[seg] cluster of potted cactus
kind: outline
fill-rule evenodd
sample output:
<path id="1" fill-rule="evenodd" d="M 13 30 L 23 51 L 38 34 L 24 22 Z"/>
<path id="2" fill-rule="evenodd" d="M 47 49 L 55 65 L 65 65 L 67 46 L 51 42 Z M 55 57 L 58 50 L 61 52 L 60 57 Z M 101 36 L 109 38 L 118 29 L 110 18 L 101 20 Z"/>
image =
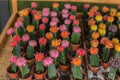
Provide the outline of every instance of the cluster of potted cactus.
<path id="1" fill-rule="evenodd" d="M 109 8 L 106 6 L 104 6 L 100 8 L 96 5 L 91 7 L 90 6 L 89 4 L 85 4 L 84 7 L 87 11 L 85 11 L 86 15 L 83 17 L 86 18 L 86 22 L 88 25 L 88 30 L 85 31 L 89 31 L 88 37 L 87 35 L 86 37 L 87 41 L 89 44 L 87 48 L 90 50 L 87 52 L 91 54 L 88 57 L 88 58 L 90 61 L 90 66 L 89 64 L 90 70 L 94 73 L 98 73 L 99 70 L 102 70 L 100 66 L 102 66 L 106 71 L 109 67 L 110 68 L 110 72 L 108 69 L 108 76 L 104 76 L 108 79 L 113 80 L 119 80 L 119 78 L 115 78 L 116 72 L 117 69 L 119 73 L 119 57 L 120 59 L 119 54 L 118 48 L 119 42 L 119 38 L 118 34 L 119 30 L 119 8 L 118 6 L 118 10 L 114 8 Z M 91 66 L 95 67 L 93 71 L 93 67 L 92 69 Z M 115 57 L 111 59 L 110 58 L 110 57 Z M 87 15 L 88 17 L 88 18 L 86 17 Z M 117 47 L 117 51 L 116 49 Z M 117 54 L 117 58 L 116 56 Z"/>
<path id="2" fill-rule="evenodd" d="M 79 21 L 76 16 L 77 10 L 77 6 L 75 5 L 65 4 L 63 9 L 62 9 L 60 14 L 59 11 L 60 13 L 59 7 L 59 3 L 53 3 L 52 8 L 53 9 L 47 8 L 43 8 L 41 12 L 36 9 L 39 7 L 37 3 L 36 2 L 32 2 L 31 4 L 31 8 L 27 8 L 20 11 L 18 12 L 19 16 L 16 22 L 15 21 L 15 26 L 17 29 L 15 32 L 13 28 L 8 29 L 7 33 L 8 35 L 12 35 L 12 41 L 10 42 L 10 46 L 13 47 L 12 54 L 14 55 L 10 58 L 11 66 L 7 68 L 9 78 L 14 79 L 18 78 L 23 79 L 29 80 L 38 79 L 59 80 L 60 76 L 61 76 L 60 71 L 64 72 L 62 73 L 66 73 L 69 71 L 73 78 L 82 80 L 84 77 L 82 67 L 82 60 L 85 54 L 85 52 L 80 43 L 81 43 L 81 29 Z M 17 73 L 17 75 L 15 76 L 11 76 L 10 73 Z M 71 50 L 74 54 L 74 56 L 69 55 Z"/>

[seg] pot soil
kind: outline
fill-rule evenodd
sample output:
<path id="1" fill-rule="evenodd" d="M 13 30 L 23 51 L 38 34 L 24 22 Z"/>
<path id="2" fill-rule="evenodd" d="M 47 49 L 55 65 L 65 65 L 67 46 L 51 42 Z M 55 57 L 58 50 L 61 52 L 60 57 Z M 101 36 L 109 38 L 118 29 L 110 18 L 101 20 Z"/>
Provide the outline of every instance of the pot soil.
<path id="1" fill-rule="evenodd" d="M 18 78 L 18 75 L 19 71 L 18 69 L 16 73 L 15 73 L 11 71 L 11 67 L 9 66 L 7 69 L 7 73 L 9 77 L 10 78 L 14 79 Z"/>

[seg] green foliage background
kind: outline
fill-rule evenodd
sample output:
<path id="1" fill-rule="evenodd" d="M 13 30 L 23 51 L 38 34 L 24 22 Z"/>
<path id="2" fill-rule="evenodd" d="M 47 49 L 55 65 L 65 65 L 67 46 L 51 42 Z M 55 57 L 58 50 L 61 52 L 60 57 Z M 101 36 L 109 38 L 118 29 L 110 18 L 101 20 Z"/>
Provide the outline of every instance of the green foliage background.
<path id="1" fill-rule="evenodd" d="M 84 8 L 83 7 L 85 3 L 81 2 L 58 2 L 60 5 L 60 10 L 63 8 L 65 3 L 70 3 L 72 5 L 77 5 L 78 9 L 76 9 L 80 12 L 83 12 Z M 38 6 L 38 10 L 42 10 L 42 8 L 47 7 L 51 8 L 53 3 L 54 3 L 54 2 L 47 0 L 49 1 L 35 1 L 37 2 L 39 7 Z M 30 7 L 30 5 L 32 1 L 27 0 L 29 1 L 25 0 L 18 0 L 18 8 L 19 10 Z M 100 6 L 98 7 L 107 6 L 110 8 L 112 7 L 113 8 L 117 8 L 118 5 L 116 4 L 108 4 L 94 3 L 96 4 L 92 3 L 89 3 L 91 7 L 95 5 Z M 11 4 L 11 0 L 10 1 L 10 9 L 12 7 Z M 11 12 L 13 11 L 11 10 L 10 10 Z M 35 0 L 33 0 L 33 1 L 34 1 Z"/>

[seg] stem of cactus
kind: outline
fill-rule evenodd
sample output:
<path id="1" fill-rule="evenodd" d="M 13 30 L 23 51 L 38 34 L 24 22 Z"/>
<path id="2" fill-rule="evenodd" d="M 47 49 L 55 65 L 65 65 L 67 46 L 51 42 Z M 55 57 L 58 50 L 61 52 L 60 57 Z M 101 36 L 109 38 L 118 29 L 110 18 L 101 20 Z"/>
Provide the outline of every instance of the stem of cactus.
<path id="1" fill-rule="evenodd" d="M 72 65 L 72 72 L 73 76 L 75 79 L 79 79 L 82 80 L 83 79 L 82 68 L 81 66 L 76 66 Z"/>
<path id="2" fill-rule="evenodd" d="M 120 57 L 120 52 L 116 52 L 116 53 L 115 57 L 118 58 Z"/>
<path id="3" fill-rule="evenodd" d="M 11 64 L 11 69 L 15 74 L 17 71 L 17 66 L 15 64 Z"/>
<path id="4" fill-rule="evenodd" d="M 109 74 L 108 75 L 108 79 L 113 80 L 114 80 L 116 72 L 116 69 L 111 67 L 110 70 Z"/>
<path id="5" fill-rule="evenodd" d="M 48 76 L 50 79 L 56 77 L 56 69 L 54 64 L 51 64 L 48 68 Z"/>
<path id="6" fill-rule="evenodd" d="M 20 27 L 18 28 L 17 29 L 18 34 L 21 38 L 26 32 L 24 28 L 25 27 Z"/>
<path id="7" fill-rule="evenodd" d="M 35 30 L 38 30 L 39 21 L 35 20 L 33 20 L 32 23 L 33 26 L 34 24 Z"/>
<path id="8" fill-rule="evenodd" d="M 60 63 L 65 64 L 66 64 L 66 57 L 64 52 L 63 50 L 60 54 L 59 59 Z"/>
<path id="9" fill-rule="evenodd" d="M 113 37 L 113 33 L 112 32 L 108 32 L 108 37 L 111 41 Z"/>
<path id="10" fill-rule="evenodd" d="M 36 69 L 39 73 L 40 71 L 43 72 L 44 70 L 44 66 L 42 62 L 43 61 L 37 61 L 36 64 Z"/>
<path id="11" fill-rule="evenodd" d="M 17 55 L 15 56 L 20 57 L 21 55 L 20 56 L 21 50 L 21 48 L 19 44 L 13 48 L 13 55 Z"/>
<path id="12" fill-rule="evenodd" d="M 93 55 L 91 55 L 90 58 L 90 65 L 93 67 L 98 67 L 99 65 L 99 55 L 97 54 Z"/>
<path id="13" fill-rule="evenodd" d="M 76 44 L 78 44 L 80 42 L 80 38 L 81 34 L 79 33 L 72 33 L 71 38 L 71 43 Z"/>
<path id="14" fill-rule="evenodd" d="M 30 37 L 31 40 L 35 40 L 36 39 L 35 36 L 34 32 L 31 32 L 29 33 Z"/>
<path id="15" fill-rule="evenodd" d="M 43 30 L 39 30 L 39 36 L 41 37 L 45 37 L 45 31 Z"/>
<path id="16" fill-rule="evenodd" d="M 34 47 L 28 46 L 26 52 L 26 57 L 29 59 L 33 59 L 34 57 Z"/>
<path id="17" fill-rule="evenodd" d="M 102 57 L 102 61 L 107 62 L 109 61 L 109 56 L 110 50 L 108 48 L 104 47 L 103 50 Z"/>
<path id="18" fill-rule="evenodd" d="M 30 21 L 29 17 L 30 16 L 25 16 L 24 19 L 24 23 L 25 27 L 29 25 L 30 22 L 29 19 Z"/>
<path id="19" fill-rule="evenodd" d="M 39 47 L 39 51 L 44 53 L 45 51 L 45 46 L 44 45 L 40 45 Z"/>
<path id="20" fill-rule="evenodd" d="M 26 66 L 20 67 L 20 69 L 22 77 L 23 79 L 30 71 L 28 67 L 28 65 L 24 65 Z"/>

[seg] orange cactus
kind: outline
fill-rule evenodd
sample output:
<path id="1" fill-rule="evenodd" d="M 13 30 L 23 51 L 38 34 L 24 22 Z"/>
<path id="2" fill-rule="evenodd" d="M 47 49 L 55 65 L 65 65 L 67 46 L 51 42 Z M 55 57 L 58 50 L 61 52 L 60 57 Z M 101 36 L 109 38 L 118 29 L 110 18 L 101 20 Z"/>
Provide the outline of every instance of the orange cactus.
<path id="1" fill-rule="evenodd" d="M 56 26 L 53 27 L 50 27 L 50 32 L 55 33 L 60 29 Z"/>
<path id="2" fill-rule="evenodd" d="M 59 3 L 53 3 L 53 8 L 58 8 L 59 7 Z"/>
<path id="3" fill-rule="evenodd" d="M 28 25 L 26 28 L 27 31 L 29 32 L 33 32 L 35 29 L 36 28 L 32 25 Z"/>
<path id="4" fill-rule="evenodd" d="M 53 34 L 51 32 L 47 32 L 46 35 L 46 37 L 48 40 L 53 38 Z"/>
<path id="5" fill-rule="evenodd" d="M 72 59 L 71 63 L 76 66 L 80 66 L 82 62 L 82 60 L 80 58 L 76 57 Z"/>
<path id="6" fill-rule="evenodd" d="M 51 43 L 53 47 L 56 47 L 60 45 L 61 41 L 60 39 L 53 39 Z"/>
<path id="7" fill-rule="evenodd" d="M 61 35 L 62 38 L 66 38 L 71 34 L 67 31 L 63 31 L 62 30 Z"/>
<path id="8" fill-rule="evenodd" d="M 100 42 L 96 39 L 93 39 L 91 42 L 91 46 L 93 47 L 97 47 L 99 43 Z"/>
<path id="9" fill-rule="evenodd" d="M 94 55 L 99 53 L 97 52 L 99 51 L 98 48 L 94 47 L 91 47 L 89 50 L 90 54 Z"/>
<path id="10" fill-rule="evenodd" d="M 99 37 L 99 33 L 97 32 L 93 32 L 92 35 L 93 40 L 94 39 L 98 39 Z"/>

